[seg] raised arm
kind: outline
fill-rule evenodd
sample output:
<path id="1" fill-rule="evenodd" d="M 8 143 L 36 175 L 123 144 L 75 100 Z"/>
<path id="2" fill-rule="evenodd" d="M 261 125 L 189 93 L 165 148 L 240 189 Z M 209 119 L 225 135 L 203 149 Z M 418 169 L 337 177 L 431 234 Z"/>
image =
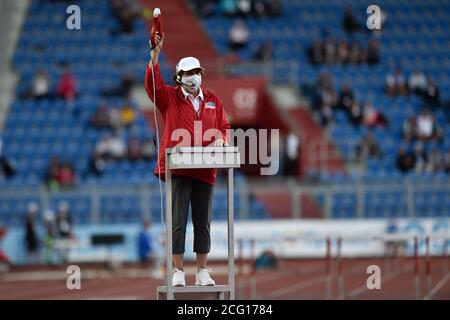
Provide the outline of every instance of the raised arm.
<path id="1" fill-rule="evenodd" d="M 156 104 L 156 106 L 161 113 L 165 113 L 167 106 L 167 96 L 171 86 L 166 86 L 163 79 L 161 75 L 159 61 L 159 54 L 162 48 L 164 40 L 164 36 L 161 37 L 157 34 L 155 38 L 157 44 L 151 51 L 151 58 L 148 64 L 146 69 L 145 84 L 145 88 L 148 95 L 151 101 Z M 156 96 L 156 102 L 155 100 L 154 93 Z"/>

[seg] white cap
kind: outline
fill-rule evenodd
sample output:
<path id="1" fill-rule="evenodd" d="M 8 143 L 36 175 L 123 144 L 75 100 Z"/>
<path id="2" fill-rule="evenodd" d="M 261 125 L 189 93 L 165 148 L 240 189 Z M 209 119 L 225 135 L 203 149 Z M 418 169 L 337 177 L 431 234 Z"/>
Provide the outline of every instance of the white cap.
<path id="1" fill-rule="evenodd" d="M 32 201 L 30 202 L 29 202 L 27 206 L 27 210 L 30 212 L 37 212 L 38 210 L 38 204 L 36 202 Z"/>
<path id="2" fill-rule="evenodd" d="M 204 70 L 203 66 L 202 68 L 198 59 L 194 57 L 185 57 L 180 60 L 176 66 L 176 74 L 177 74 L 181 71 L 189 71 L 195 69 L 200 69 Z"/>
<path id="3" fill-rule="evenodd" d="M 155 8 L 153 12 L 153 17 L 158 17 L 161 13 L 160 9 L 159 8 Z"/>
<path id="4" fill-rule="evenodd" d="M 44 216 L 44 220 L 49 221 L 50 221 L 54 220 L 55 216 L 54 218 L 54 211 L 51 209 L 47 209 L 46 211 L 45 209 Z"/>

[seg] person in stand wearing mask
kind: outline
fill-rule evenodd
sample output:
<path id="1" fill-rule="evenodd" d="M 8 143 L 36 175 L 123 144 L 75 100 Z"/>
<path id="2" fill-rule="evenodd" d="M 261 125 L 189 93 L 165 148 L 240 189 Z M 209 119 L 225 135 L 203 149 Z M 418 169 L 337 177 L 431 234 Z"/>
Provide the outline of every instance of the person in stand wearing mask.
<path id="1" fill-rule="evenodd" d="M 161 75 L 158 59 L 164 40 L 164 36 L 156 35 L 156 45 L 151 51 L 151 58 L 146 70 L 145 87 L 150 100 L 154 103 L 161 114 L 164 121 L 164 130 L 160 145 L 159 162 L 155 169 L 155 175 L 164 180 L 165 174 L 165 148 L 171 148 L 177 146 L 228 146 L 229 132 L 230 125 L 220 99 L 214 92 L 201 86 L 203 70 L 198 59 L 194 57 L 185 57 L 178 62 L 174 79 L 177 84 L 175 87 L 166 85 Z M 172 212 L 173 226 L 172 234 L 173 240 L 172 250 L 174 267 L 173 280 L 173 286 L 186 286 L 183 268 L 183 255 L 185 251 L 185 238 L 189 204 L 192 209 L 192 219 L 194 230 L 194 251 L 196 255 L 197 272 L 195 284 L 200 286 L 215 285 L 215 281 L 211 277 L 207 264 L 207 256 L 210 251 L 210 227 L 213 189 L 217 175 L 216 169 L 178 169 L 172 171 L 172 194 L 173 208 Z M 190 139 L 172 139 L 172 133 L 179 128 L 190 133 Z M 194 125 L 201 125 L 201 135 L 194 136 Z M 215 133 L 211 135 L 205 134 L 207 130 Z"/>

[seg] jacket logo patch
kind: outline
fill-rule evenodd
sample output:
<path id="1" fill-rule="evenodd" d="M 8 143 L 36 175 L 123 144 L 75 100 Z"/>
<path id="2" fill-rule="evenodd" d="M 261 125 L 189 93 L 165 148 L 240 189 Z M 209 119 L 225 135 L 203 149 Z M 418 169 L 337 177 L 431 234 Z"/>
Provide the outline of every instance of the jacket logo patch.
<path id="1" fill-rule="evenodd" d="M 208 102 L 205 104 L 205 108 L 208 109 L 208 108 L 211 109 L 215 109 L 216 107 L 215 103 L 213 102 Z"/>

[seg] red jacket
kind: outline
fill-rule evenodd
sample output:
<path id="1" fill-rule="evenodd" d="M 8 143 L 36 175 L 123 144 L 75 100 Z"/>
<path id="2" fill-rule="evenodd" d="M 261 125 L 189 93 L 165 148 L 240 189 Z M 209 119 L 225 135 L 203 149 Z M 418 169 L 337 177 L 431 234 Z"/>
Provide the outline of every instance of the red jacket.
<path id="1" fill-rule="evenodd" d="M 165 85 L 160 72 L 160 68 L 159 63 L 154 66 L 154 75 L 156 86 L 156 106 L 161 113 L 164 121 L 164 130 L 160 144 L 160 149 L 159 160 L 161 168 L 161 179 L 164 180 L 165 174 L 165 148 L 180 145 L 181 139 L 176 141 L 169 141 L 173 131 L 178 128 L 187 129 L 191 136 L 191 142 L 183 141 L 183 146 L 194 146 L 194 121 L 201 121 L 202 129 L 202 137 L 206 130 L 213 128 L 220 130 L 221 136 L 225 141 L 229 141 L 229 131 L 230 125 L 220 99 L 216 94 L 209 90 L 202 88 L 204 99 L 201 103 L 198 115 L 189 99 L 185 97 L 180 86 L 176 87 Z M 171 174 L 193 177 L 208 183 L 214 185 L 216 178 L 216 169 L 174 169 Z M 153 93 L 152 69 L 147 65 L 145 84 L 145 88 L 150 99 L 154 102 Z M 216 140 L 212 136 L 212 139 L 207 141 L 201 141 L 202 146 L 207 146 Z M 157 164 L 154 173 L 158 178 L 158 166 Z"/>

